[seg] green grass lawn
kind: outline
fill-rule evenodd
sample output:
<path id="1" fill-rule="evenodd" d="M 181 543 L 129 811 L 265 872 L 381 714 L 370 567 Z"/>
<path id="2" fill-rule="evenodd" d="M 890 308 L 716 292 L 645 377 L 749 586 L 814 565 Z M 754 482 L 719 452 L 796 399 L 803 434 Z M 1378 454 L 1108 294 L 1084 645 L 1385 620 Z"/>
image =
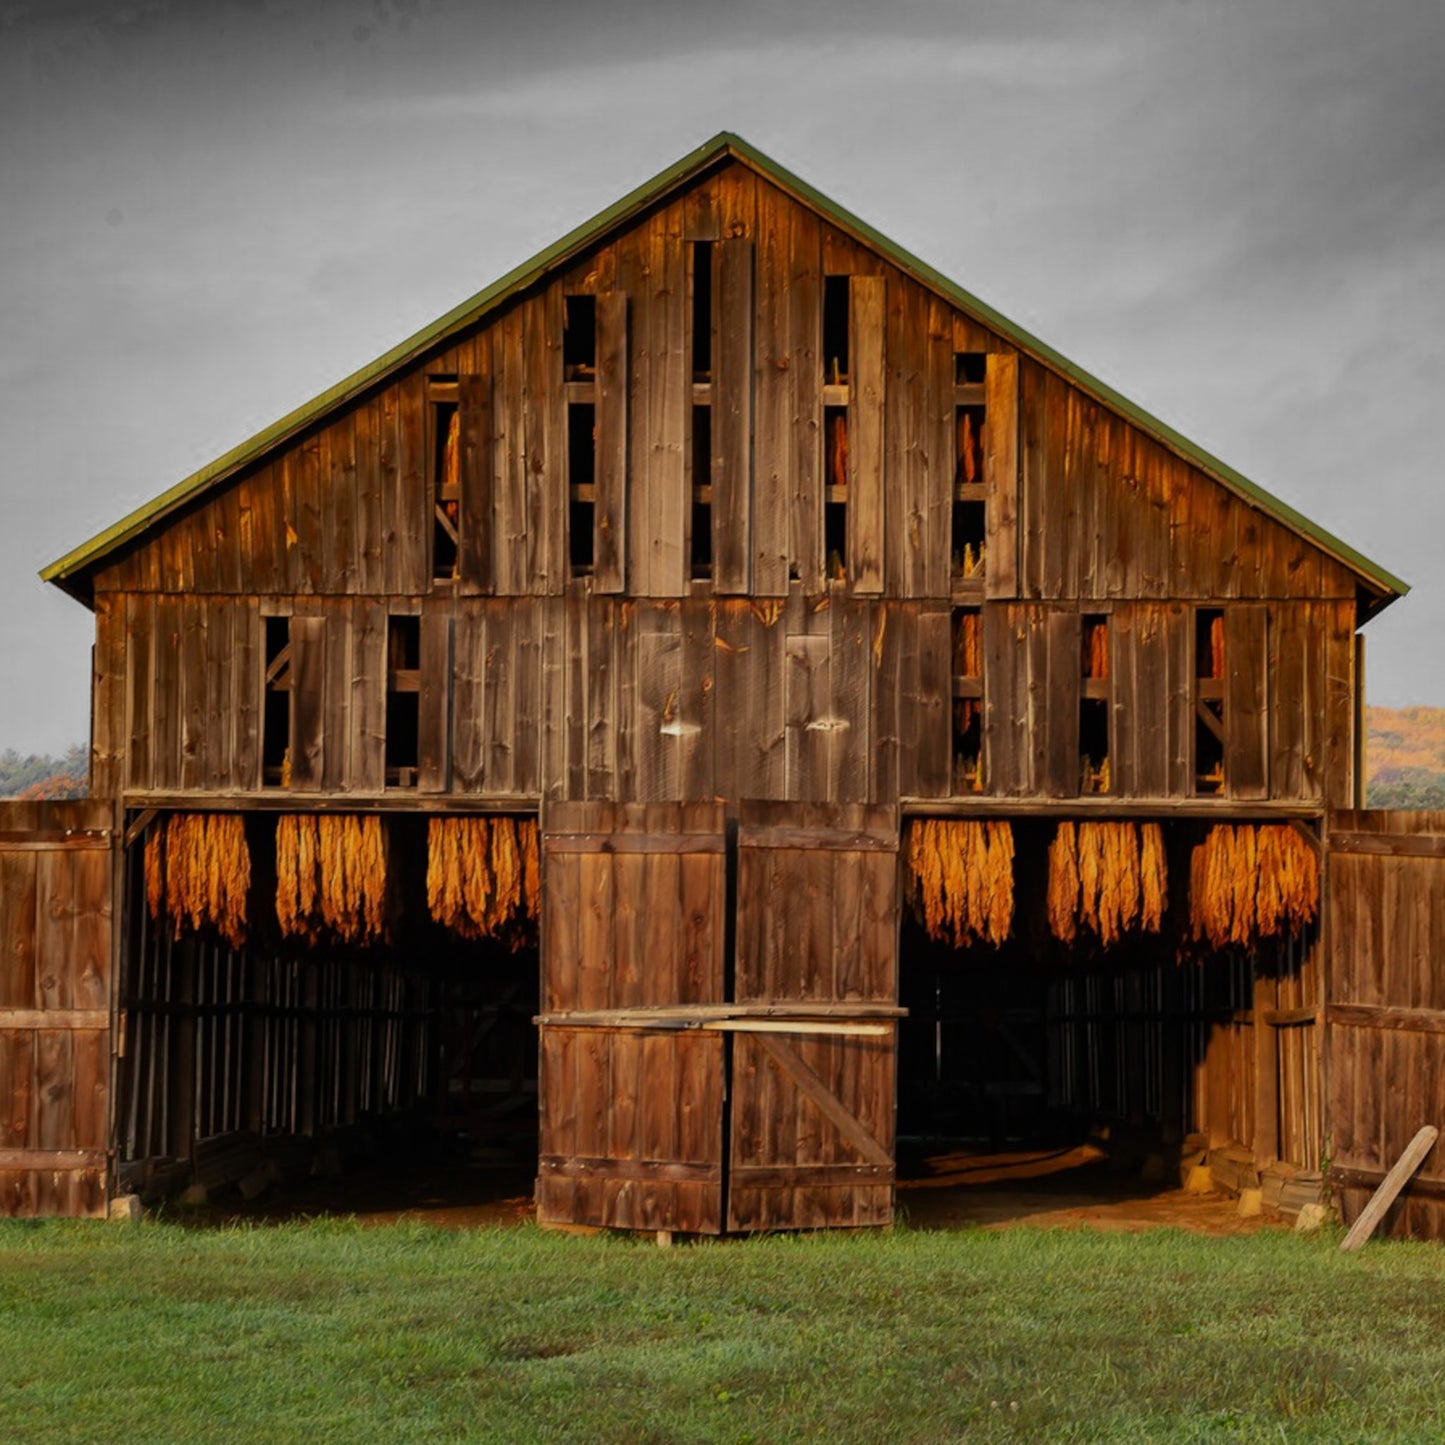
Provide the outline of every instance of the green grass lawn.
<path id="1" fill-rule="evenodd" d="M 1332 1240 L 1272 1232 L 1220 1241 L 1168 1231 L 1137 1235 L 1041 1230 L 767 1238 L 659 1249 L 647 1241 L 556 1236 L 528 1228 L 467 1233 L 406 1226 L 365 1230 L 343 1223 L 210 1231 L 147 1225 L 0 1222 L 0 1440 L 615 1441 L 1356 1440 L 1445 1438 L 1445 1249 L 1375 1242 L 1359 1255 L 1341 1257 Z"/>

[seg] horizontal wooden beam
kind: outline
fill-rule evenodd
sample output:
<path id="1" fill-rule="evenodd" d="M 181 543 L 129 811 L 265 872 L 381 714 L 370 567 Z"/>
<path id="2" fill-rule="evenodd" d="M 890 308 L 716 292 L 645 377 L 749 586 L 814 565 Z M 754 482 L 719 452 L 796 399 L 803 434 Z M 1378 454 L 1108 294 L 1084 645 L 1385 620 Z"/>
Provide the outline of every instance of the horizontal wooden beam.
<path id="1" fill-rule="evenodd" d="M 633 1180 L 642 1182 L 701 1183 L 721 1183 L 721 1163 L 691 1163 L 593 1157 L 544 1155 L 539 1158 L 539 1174 L 554 1177 L 585 1179 Z"/>
<path id="2" fill-rule="evenodd" d="M 893 1019 L 907 1017 L 908 1009 L 889 1004 L 860 1002 L 815 1004 L 799 1002 L 722 1003 L 592 1010 L 556 1011 L 536 1016 L 533 1022 L 546 1027 L 694 1027 L 706 1022 L 733 1019 L 779 1019 L 796 1022 L 811 1020 L 860 1020 Z"/>
<path id="3" fill-rule="evenodd" d="M 23 1031 L 50 1030 L 109 1029 L 110 1015 L 107 1009 L 88 1010 L 58 1009 L 0 1009 L 0 1031 L 10 1030 Z"/>
<path id="4" fill-rule="evenodd" d="M 1276 1027 L 1288 1027 L 1317 1024 L 1319 1020 L 1319 1010 L 1314 1006 L 1296 1008 L 1267 1010 L 1263 1011 L 1263 1019 L 1266 1024 Z"/>
<path id="5" fill-rule="evenodd" d="M 210 812 L 320 812 L 343 813 L 387 812 L 422 814 L 490 815 L 503 814 L 537 814 L 541 799 L 537 793 L 510 796 L 455 794 L 442 795 L 401 792 L 307 792 L 279 789 L 260 791 L 225 790 L 212 792 L 128 792 L 122 796 L 125 807 Z"/>
<path id="6" fill-rule="evenodd" d="M 795 849 L 811 851 L 897 852 L 899 844 L 897 832 L 871 832 L 822 828 L 742 825 L 738 832 L 738 847 L 765 849 Z"/>
<path id="7" fill-rule="evenodd" d="M 107 829 L 94 830 L 0 830 L 0 848 L 7 852 L 105 849 L 110 846 L 111 831 Z"/>
<path id="8" fill-rule="evenodd" d="M 1408 835 L 1358 832 L 1329 832 L 1325 843 L 1331 855 L 1336 853 L 1410 857 L 1445 858 L 1445 835 L 1417 834 Z"/>
<path id="9" fill-rule="evenodd" d="M 0 1170 L 71 1171 L 85 1169 L 103 1169 L 106 1164 L 106 1152 L 99 1149 L 36 1149 L 0 1148 Z"/>
<path id="10" fill-rule="evenodd" d="M 1324 815 L 1319 808 L 1293 801 L 1242 802 L 1225 799 L 1196 799 L 1124 798 L 1107 795 L 1089 796 L 1040 803 L 1026 799 L 970 795 L 945 798 L 906 797 L 900 801 L 905 817 L 1053 818 L 1064 819 L 1084 817 L 1211 820 L 1223 823 L 1264 821 L 1283 822 L 1299 819 L 1318 819 Z"/>
<path id="11" fill-rule="evenodd" d="M 894 1025 L 886 1023 L 787 1018 L 733 1018 L 707 1021 L 697 1026 L 702 1029 L 721 1032 L 806 1034 L 852 1036 L 891 1037 Z"/>
<path id="12" fill-rule="evenodd" d="M 1336 1188 L 1353 1188 L 1374 1190 L 1385 1181 L 1388 1172 L 1382 1169 L 1341 1166 L 1333 1166 L 1328 1172 L 1328 1182 Z M 1405 1185 L 1402 1193 L 1406 1198 L 1445 1199 L 1445 1178 L 1426 1176 L 1416 1176 Z"/>
<path id="13" fill-rule="evenodd" d="M 1445 1010 L 1414 1009 L 1394 1006 L 1347 1003 L 1333 1003 L 1326 1006 L 1325 1021 L 1329 1024 L 1361 1028 L 1434 1034 L 1445 1033 Z"/>
<path id="14" fill-rule="evenodd" d="M 734 1166 L 730 1171 L 730 1183 L 736 1187 L 776 1188 L 810 1187 L 826 1185 L 875 1184 L 890 1183 L 895 1177 L 893 1165 L 869 1164 L 812 1164 L 749 1166 Z"/>
<path id="15" fill-rule="evenodd" d="M 543 833 L 541 850 L 548 854 L 652 854 L 657 855 L 696 854 L 722 854 L 725 850 L 725 838 L 717 833 L 675 833 L 653 834 L 629 833 Z"/>

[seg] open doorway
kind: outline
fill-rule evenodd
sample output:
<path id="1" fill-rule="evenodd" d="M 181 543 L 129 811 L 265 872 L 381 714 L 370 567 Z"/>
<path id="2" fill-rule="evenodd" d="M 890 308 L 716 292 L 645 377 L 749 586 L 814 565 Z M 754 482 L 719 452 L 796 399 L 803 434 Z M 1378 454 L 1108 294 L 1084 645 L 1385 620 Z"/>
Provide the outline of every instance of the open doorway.
<path id="1" fill-rule="evenodd" d="M 950 1185 L 1027 1195 L 1024 1212 L 1041 1208 L 1050 1194 L 1145 1197 L 1180 1188 L 1201 1167 L 1223 1189 L 1318 1180 L 1320 1138 L 1317 1027 L 1321 984 L 1317 926 L 1258 916 L 1236 939 L 1200 931 L 1199 850 L 1218 846 L 1217 824 L 1194 820 L 1147 824 L 1111 822 L 1091 838 L 1101 849 L 1133 847 L 1132 862 L 1082 860 L 1084 828 L 1068 820 L 1026 819 L 985 825 L 1006 828 L 1012 907 L 1006 934 L 966 937 L 928 917 L 918 879 L 906 879 L 900 943 L 900 1002 L 908 1011 L 899 1036 L 898 1114 L 900 1202 L 926 1212 L 934 1190 Z M 1277 845 L 1276 833 L 1247 824 L 1223 829 L 1257 850 L 1237 866 L 1240 896 L 1260 885 L 1259 848 Z M 1095 893 L 1093 913 L 1075 899 L 1060 906 L 1057 854 L 1063 844 Z M 967 867 L 979 876 L 956 885 L 989 887 L 982 850 Z M 917 850 L 905 842 L 905 869 Z M 1154 917 L 1144 896 L 1155 890 Z"/>
<path id="2" fill-rule="evenodd" d="M 152 1201 L 182 1196 L 223 1212 L 372 1214 L 500 1209 L 528 1194 L 536 1166 L 538 957 L 535 821 L 518 815 L 435 819 L 409 814 L 160 814 L 136 820 L 126 860 L 126 911 L 114 1139 L 120 1188 Z"/>

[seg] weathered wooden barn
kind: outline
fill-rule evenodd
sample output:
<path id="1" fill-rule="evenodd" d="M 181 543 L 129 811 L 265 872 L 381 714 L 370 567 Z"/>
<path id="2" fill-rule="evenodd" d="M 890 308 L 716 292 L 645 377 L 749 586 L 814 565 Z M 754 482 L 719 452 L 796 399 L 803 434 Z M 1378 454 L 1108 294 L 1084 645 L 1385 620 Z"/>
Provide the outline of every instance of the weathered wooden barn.
<path id="1" fill-rule="evenodd" d="M 541 1220 L 692 1232 L 885 1223 L 892 1218 L 898 1137 L 1040 1137 L 1105 1124 L 1205 1146 L 1221 1167 L 1322 1169 L 1349 1214 L 1421 1122 L 1445 1122 L 1445 816 L 1362 813 L 1362 627 L 1404 585 L 991 310 L 735 137 L 723 134 L 410 340 L 47 568 L 42 574 L 95 612 L 91 801 L 0 808 L 0 1214 L 100 1213 L 111 1196 L 286 1157 L 390 1117 L 464 1131 L 507 1115 L 535 1128 Z M 1267 875 L 1255 849 L 1303 847 L 1321 909 L 1202 929 L 1203 858 L 1220 837 L 1240 846 L 1225 909 Z M 1405 1227 L 1445 1236 L 1445 1162 L 1430 1158 L 1397 1217 Z M 1150 855 L 1108 883 L 1090 873 L 1086 836 Z M 987 874 L 986 903 L 958 900 Z M 945 879 L 925 879 L 924 839 Z"/>

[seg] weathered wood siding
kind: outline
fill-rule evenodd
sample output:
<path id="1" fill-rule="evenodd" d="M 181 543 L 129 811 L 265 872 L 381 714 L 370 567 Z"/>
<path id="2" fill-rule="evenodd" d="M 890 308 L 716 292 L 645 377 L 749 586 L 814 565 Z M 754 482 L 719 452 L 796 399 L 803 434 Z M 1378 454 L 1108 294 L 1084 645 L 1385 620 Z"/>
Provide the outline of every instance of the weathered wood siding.
<path id="1" fill-rule="evenodd" d="M 1352 1222 L 1420 1126 L 1445 1119 L 1445 1071 L 1440 1064 L 1445 1022 L 1445 812 L 1342 811 L 1331 815 L 1327 837 L 1328 919 L 1327 1024 L 1332 1183 L 1346 1223 Z M 1439 1145 L 1431 1151 L 1385 1222 L 1384 1231 L 1417 1238 L 1445 1239 L 1445 1160 Z"/>
<path id="2" fill-rule="evenodd" d="M 0 804 L 0 1217 L 47 1215 L 93 1216 L 105 1213 L 110 1076 L 112 805 L 104 802 L 24 803 Z"/>
<path id="3" fill-rule="evenodd" d="M 717 796 L 865 802 L 951 795 L 950 610 L 939 605 L 800 595 L 782 602 L 695 598 L 673 601 L 567 597 L 515 601 L 444 596 L 419 599 L 423 658 L 421 791 L 503 797 L 683 801 Z M 262 618 L 259 599 L 136 594 L 106 598 L 97 650 L 95 784 L 98 794 L 118 783 L 133 794 L 250 791 L 261 788 Z M 1265 605 L 1250 609 L 1250 646 L 1234 678 L 1224 802 L 1270 798 L 1340 806 L 1353 794 L 1353 603 Z M 985 607 L 985 796 L 1066 799 L 1080 795 L 1078 730 L 1080 607 L 1064 603 L 1000 603 Z M 383 651 L 392 598 L 296 599 L 291 615 L 295 700 L 288 740 L 295 791 L 382 792 L 386 702 Z M 1183 603 L 1124 603 L 1111 608 L 1111 794 L 1132 800 L 1191 797 L 1191 609 Z"/>
<path id="4" fill-rule="evenodd" d="M 896 1005 L 898 994 L 898 821 L 896 808 L 852 805 L 745 803 L 739 820 L 736 1001 L 825 1006 L 836 1028 L 850 1028 L 848 1005 Z M 888 1224 L 892 1220 L 896 1023 L 851 1019 L 855 1033 L 810 1033 L 805 1024 L 786 1034 L 737 1034 L 734 1043 L 729 1150 L 728 1229 L 735 1230 Z"/>
<path id="5" fill-rule="evenodd" d="M 985 632 L 983 794 L 1064 799 L 1079 795 L 1080 616 L 1110 617 L 1110 793 L 1124 799 L 1195 797 L 1195 607 L 1221 608 L 1227 623 L 1222 804 L 1271 799 L 1342 805 L 1352 800 L 1355 577 L 1339 564 L 740 164 L 730 161 L 441 350 L 415 362 L 179 514 L 97 574 L 94 758 L 97 792 L 244 792 L 261 788 L 265 616 L 290 615 L 295 654 L 290 776 L 293 789 L 372 793 L 385 786 L 384 641 L 388 614 L 420 613 L 423 653 L 416 788 L 424 792 L 656 801 L 727 797 L 886 802 L 953 790 L 951 609 L 981 606 Z M 460 512 L 455 570 L 433 557 L 441 394 L 458 408 Z M 829 277 L 848 277 L 848 372 L 824 376 L 824 295 Z M 954 565 L 953 510 L 962 496 L 984 511 L 985 566 L 965 578 Z M 565 364 L 566 297 L 595 297 L 596 348 L 592 372 Z M 593 487 L 579 510 L 572 494 L 570 406 L 594 407 Z M 959 409 L 982 408 L 981 481 L 958 483 Z M 848 418 L 847 468 L 826 455 L 825 418 Z M 846 494 L 846 541 L 830 548 L 825 516 Z M 592 530 L 574 554 L 569 525 Z M 694 309 L 705 283 L 711 317 Z"/>
<path id="6" fill-rule="evenodd" d="M 604 1025 L 568 1020 L 579 1011 L 636 1009 L 674 1004 L 714 1004 L 724 998 L 725 869 L 723 808 L 714 804 L 633 807 L 568 803 L 549 810 L 543 836 L 542 1004 L 539 1092 L 541 1130 L 537 1198 L 539 1222 L 708 1233 L 721 1232 L 725 1036 L 715 1032 L 662 1030 L 616 1020 Z"/>

